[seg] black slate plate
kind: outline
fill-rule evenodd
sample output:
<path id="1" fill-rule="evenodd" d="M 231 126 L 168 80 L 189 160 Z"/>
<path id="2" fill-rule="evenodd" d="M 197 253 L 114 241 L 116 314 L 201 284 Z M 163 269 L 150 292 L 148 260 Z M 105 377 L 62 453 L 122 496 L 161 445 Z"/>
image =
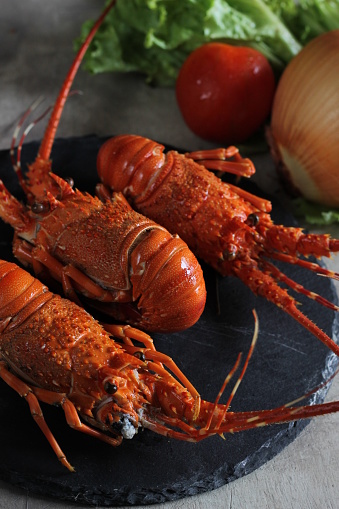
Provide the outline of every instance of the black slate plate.
<path id="1" fill-rule="evenodd" d="M 26 403 L 1 381 L 0 388 L 0 448 L 1 452 L 0 477 L 4 480 L 34 492 L 76 502 L 111 506 L 159 503 L 211 490 L 251 472 L 274 456 L 293 440 L 307 423 L 300 422 L 263 428 L 227 436 L 225 441 L 216 436 L 197 444 L 179 442 L 159 436 L 146 430 L 116 449 L 69 429 L 61 409 L 44 406 L 45 417 L 61 446 L 76 469 L 76 473 L 71 474 L 59 464 L 48 444 L 31 417 Z M 232 405 L 232 411 L 264 409 L 279 406 L 305 393 L 328 377 L 335 368 L 336 358 L 315 338 L 286 314 L 261 298 L 257 298 L 239 281 L 233 278 L 218 279 L 221 307 L 221 315 L 216 314 L 215 295 L 215 273 L 204 266 L 208 295 L 206 308 L 199 322 L 188 331 L 169 335 L 154 335 L 157 348 L 171 356 L 200 392 L 204 399 L 214 400 L 226 374 L 233 365 L 239 351 L 247 352 L 253 334 L 253 318 L 251 310 L 256 307 L 260 322 L 259 340 L 248 370 Z M 95 168 L 96 154 L 102 141 L 94 136 L 78 139 L 56 140 L 53 151 L 53 170 L 60 175 L 73 177 L 79 189 L 93 192 L 97 179 Z M 295 267 L 285 267 L 286 274 L 332 301 L 336 299 L 331 282 Z M 298 300 L 303 302 L 303 311 L 330 335 L 336 336 L 337 323 L 333 312 L 298 295 Z M 0 152 L 0 177 L 17 197 L 23 197 L 12 170 L 8 152 Z M 0 257 L 13 261 L 11 250 L 12 229 L 0 222 Z M 275 202 L 273 219 L 290 226 L 294 220 Z M 24 145 L 23 161 L 33 161 L 39 146 L 35 143 Z M 327 390 L 323 388 L 305 402 L 322 402 Z"/>

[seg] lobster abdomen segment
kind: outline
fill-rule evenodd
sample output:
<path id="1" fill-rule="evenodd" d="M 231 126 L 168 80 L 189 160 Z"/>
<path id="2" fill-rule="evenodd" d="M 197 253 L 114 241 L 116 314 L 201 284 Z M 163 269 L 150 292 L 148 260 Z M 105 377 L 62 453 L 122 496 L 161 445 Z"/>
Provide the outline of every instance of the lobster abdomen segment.
<path id="1" fill-rule="evenodd" d="M 131 281 L 133 288 L 133 298 L 138 300 L 138 307 L 141 311 L 142 319 L 141 326 L 147 329 L 148 319 L 154 330 L 156 326 L 163 329 L 165 322 L 169 331 L 179 331 L 194 325 L 204 309 L 206 298 L 206 290 L 202 270 L 196 258 L 185 243 L 181 239 L 158 230 L 153 230 L 147 236 L 133 251 L 131 255 Z M 154 246 L 158 246 L 158 250 L 154 250 Z"/>
<path id="2" fill-rule="evenodd" d="M 117 192 L 122 191 L 126 197 L 126 190 L 129 189 L 129 196 L 134 197 L 146 194 L 146 189 L 152 191 L 152 182 L 156 182 L 159 175 L 163 178 L 164 171 L 165 155 L 163 154 L 164 146 L 146 138 L 130 135 L 121 135 L 107 140 L 100 149 L 97 160 L 97 169 L 102 182 Z"/>
<path id="3" fill-rule="evenodd" d="M 0 260 L 0 332 L 12 330 L 28 319 L 38 309 L 51 299 L 52 295 L 45 286 L 27 272 L 10 262 Z"/>

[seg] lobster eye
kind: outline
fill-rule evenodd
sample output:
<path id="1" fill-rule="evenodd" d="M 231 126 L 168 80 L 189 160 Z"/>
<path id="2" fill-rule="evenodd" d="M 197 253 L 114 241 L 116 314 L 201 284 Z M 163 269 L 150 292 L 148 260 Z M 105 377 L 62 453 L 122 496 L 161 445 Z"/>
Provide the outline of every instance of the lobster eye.
<path id="1" fill-rule="evenodd" d="M 259 216 L 257 214 L 253 213 L 252 213 L 248 215 L 246 222 L 249 226 L 257 226 L 259 223 Z"/>
<path id="2" fill-rule="evenodd" d="M 36 214 L 39 214 L 47 212 L 49 210 L 49 206 L 48 203 L 46 203 L 34 202 L 31 207 L 32 212 Z"/>
<path id="3" fill-rule="evenodd" d="M 231 261 L 235 260 L 236 256 L 236 253 L 232 251 L 233 252 L 226 252 L 224 253 L 224 257 L 227 261 Z"/>
<path id="4" fill-rule="evenodd" d="M 69 177 L 68 177 L 64 179 L 68 184 L 72 189 L 74 186 L 74 182 L 73 178 Z"/>
<path id="5" fill-rule="evenodd" d="M 114 382 L 110 381 L 106 381 L 104 384 L 104 390 L 109 394 L 113 394 L 118 391 L 118 387 Z"/>
<path id="6" fill-rule="evenodd" d="M 233 244 L 229 244 L 225 250 L 223 254 L 224 259 L 228 261 L 232 261 L 236 259 L 238 250 L 237 246 Z"/>
<path id="7" fill-rule="evenodd" d="M 140 360 L 144 362 L 146 359 L 145 355 L 142 351 L 138 351 L 134 353 L 134 356 Z"/>

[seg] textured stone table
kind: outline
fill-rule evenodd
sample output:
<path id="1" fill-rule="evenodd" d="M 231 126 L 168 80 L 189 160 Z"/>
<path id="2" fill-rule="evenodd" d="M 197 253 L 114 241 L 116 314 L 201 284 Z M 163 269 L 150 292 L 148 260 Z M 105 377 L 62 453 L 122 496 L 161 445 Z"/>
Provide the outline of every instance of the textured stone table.
<path id="1" fill-rule="evenodd" d="M 0 23 L 0 150 L 9 147 L 14 126 L 27 106 L 40 95 L 44 95 L 46 106 L 53 102 L 73 57 L 72 41 L 79 32 L 81 23 L 90 17 L 96 17 L 101 2 L 90 0 L 60 0 L 55 3 L 47 3 L 42 0 L 32 0 L 25 2 L 18 0 L 2 0 Z M 153 507 L 169 509 L 192 509 L 229 507 L 233 509 L 253 508 L 296 509 L 337 508 L 338 504 L 337 480 L 339 473 L 339 414 L 313 420 L 296 440 L 274 459 L 248 476 L 212 492 L 190 498 Z M 173 90 L 147 88 L 140 76 L 124 75 L 113 75 L 92 76 L 80 71 L 75 86 L 83 94 L 71 97 L 67 104 L 57 136 L 78 136 L 94 133 L 100 135 L 128 132 L 156 138 L 166 143 L 191 150 L 210 146 L 189 132 L 182 121 L 176 105 Z M 71 508 L 75 505 L 36 496 L 13 486 L 0 482 L 0 508 L 15 509 Z M 276 192 L 279 188 L 274 172 L 258 168 L 257 180 L 271 193 Z M 339 399 L 339 380 L 335 380 L 326 399 Z M 41 138 L 44 125 L 42 121 L 30 135 L 29 140 Z M 339 270 L 339 260 L 337 256 L 329 264 L 331 268 Z M 339 237 L 339 228 L 333 228 L 331 233 Z"/>

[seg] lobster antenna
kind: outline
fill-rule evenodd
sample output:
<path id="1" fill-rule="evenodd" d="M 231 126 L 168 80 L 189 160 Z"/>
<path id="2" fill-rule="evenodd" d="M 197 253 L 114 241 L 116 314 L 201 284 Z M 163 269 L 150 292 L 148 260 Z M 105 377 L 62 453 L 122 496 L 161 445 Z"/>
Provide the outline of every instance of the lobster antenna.
<path id="1" fill-rule="evenodd" d="M 17 166 L 18 162 L 15 158 L 15 148 L 19 135 L 21 128 L 25 121 L 28 117 L 40 104 L 43 100 L 43 96 L 41 96 L 33 102 L 20 118 L 14 130 L 11 143 L 10 152 L 10 156 L 12 165 L 14 170 L 16 171 Z"/>
<path id="2" fill-rule="evenodd" d="M 51 105 L 38 117 L 31 122 L 25 129 L 16 148 L 17 154 L 15 159 L 15 145 L 18 139 L 19 133 L 22 126 L 24 122 L 33 111 L 39 106 L 43 99 L 43 97 L 40 97 L 29 107 L 21 118 L 14 131 L 11 145 L 10 154 L 12 164 L 13 168 L 17 175 L 20 185 L 27 196 L 31 193 L 30 192 L 25 182 L 25 179 L 22 172 L 21 158 L 21 154 L 24 142 L 27 136 L 34 126 L 38 124 L 49 112 L 53 106 Z M 69 93 L 69 96 L 77 94 L 81 94 L 81 91 L 75 90 Z"/>
<path id="3" fill-rule="evenodd" d="M 226 387 L 231 380 L 234 374 L 238 368 L 241 360 L 242 354 L 241 352 L 240 352 L 233 367 L 226 377 L 223 384 L 220 389 L 218 394 L 215 400 L 212 412 L 211 412 L 205 428 L 207 430 L 210 428 L 214 414 L 220 399 Z M 224 413 L 223 416 L 224 418 Z"/>
<path id="4" fill-rule="evenodd" d="M 314 394 L 322 389 L 327 385 L 336 377 L 339 372 L 339 368 L 337 368 L 329 377 L 320 384 L 308 392 L 296 399 L 283 405 L 282 408 L 285 407 L 290 407 Z"/>
<path id="5" fill-rule="evenodd" d="M 94 24 L 77 54 L 65 79 L 55 104 L 48 124 L 41 144 L 37 158 L 48 160 L 50 156 L 56 133 L 64 106 L 75 77 L 80 65 L 87 50 L 99 27 L 110 10 L 115 4 L 117 0 L 112 0 L 104 10 L 98 19 Z"/>
<path id="6" fill-rule="evenodd" d="M 311 271 L 317 274 L 334 279 L 339 280 L 339 273 L 333 271 L 329 269 L 322 267 L 315 263 L 310 261 L 298 258 L 294 258 L 290 255 L 283 253 L 273 252 L 274 251 L 270 252 L 270 258 L 271 258 L 294 265 L 297 265 L 301 267 Z"/>
<path id="7" fill-rule="evenodd" d="M 339 307 L 320 295 L 315 292 L 311 291 L 307 289 L 302 285 L 295 282 L 283 273 L 275 266 L 269 262 L 265 261 L 265 265 L 270 271 L 277 281 L 283 282 L 297 292 L 304 295 L 309 298 L 334 311 L 339 311 Z M 321 275 L 325 277 L 329 277 L 334 279 L 338 279 L 338 274 L 332 272 L 331 274 L 323 273 L 318 272 L 318 275 Z"/>
<path id="8" fill-rule="evenodd" d="M 50 105 L 41 115 L 30 123 L 25 129 L 18 144 L 17 149 L 17 154 L 15 163 L 13 167 L 17 175 L 20 185 L 27 195 L 29 191 L 25 183 L 25 180 L 22 173 L 21 160 L 21 153 L 24 141 L 29 133 L 35 125 L 43 119 L 48 113 L 52 108 Z M 13 165 L 13 159 L 12 162 Z"/>
<path id="9" fill-rule="evenodd" d="M 251 358 L 257 342 L 259 331 L 259 322 L 257 314 L 253 308 L 252 312 L 255 320 L 255 324 L 252 341 L 241 372 L 231 393 L 225 406 L 225 410 L 221 415 L 218 421 L 218 423 L 215 429 L 219 428 L 225 416 L 238 389 L 247 369 L 249 362 Z M 236 362 L 234 366 L 230 372 L 227 376 L 220 390 L 214 403 L 214 408 L 211 413 L 205 429 L 208 430 L 211 424 L 214 413 L 217 407 L 219 401 L 228 383 L 232 377 L 238 366 L 241 358 L 241 354 L 239 354 Z"/>
<path id="10" fill-rule="evenodd" d="M 260 259 L 260 264 L 256 267 L 251 267 L 249 271 L 245 264 L 240 268 L 235 265 L 233 267 L 233 274 L 244 282 L 249 284 L 249 288 L 256 294 L 272 302 L 288 314 L 323 343 L 339 357 L 339 345 L 332 339 L 303 313 L 297 308 L 298 303 L 288 294 L 287 290 L 278 285 L 279 279 L 265 260 Z M 251 283 L 256 282 L 260 277 L 260 281 L 265 277 L 265 284 L 260 284 L 260 292 L 254 283 L 252 286 Z M 305 290 L 307 296 L 317 301 L 317 294 L 313 294 Z M 276 292 L 280 292 L 280 297 L 276 298 Z M 279 299 L 283 299 L 283 304 L 279 304 Z M 301 290 L 292 285 L 292 289 Z M 250 275 L 250 279 L 245 279 Z M 283 275 L 280 279 L 284 280 Z M 319 296 L 319 302 L 322 300 Z M 284 282 L 288 282 L 287 278 Z M 269 256 L 272 255 L 270 251 Z"/>

